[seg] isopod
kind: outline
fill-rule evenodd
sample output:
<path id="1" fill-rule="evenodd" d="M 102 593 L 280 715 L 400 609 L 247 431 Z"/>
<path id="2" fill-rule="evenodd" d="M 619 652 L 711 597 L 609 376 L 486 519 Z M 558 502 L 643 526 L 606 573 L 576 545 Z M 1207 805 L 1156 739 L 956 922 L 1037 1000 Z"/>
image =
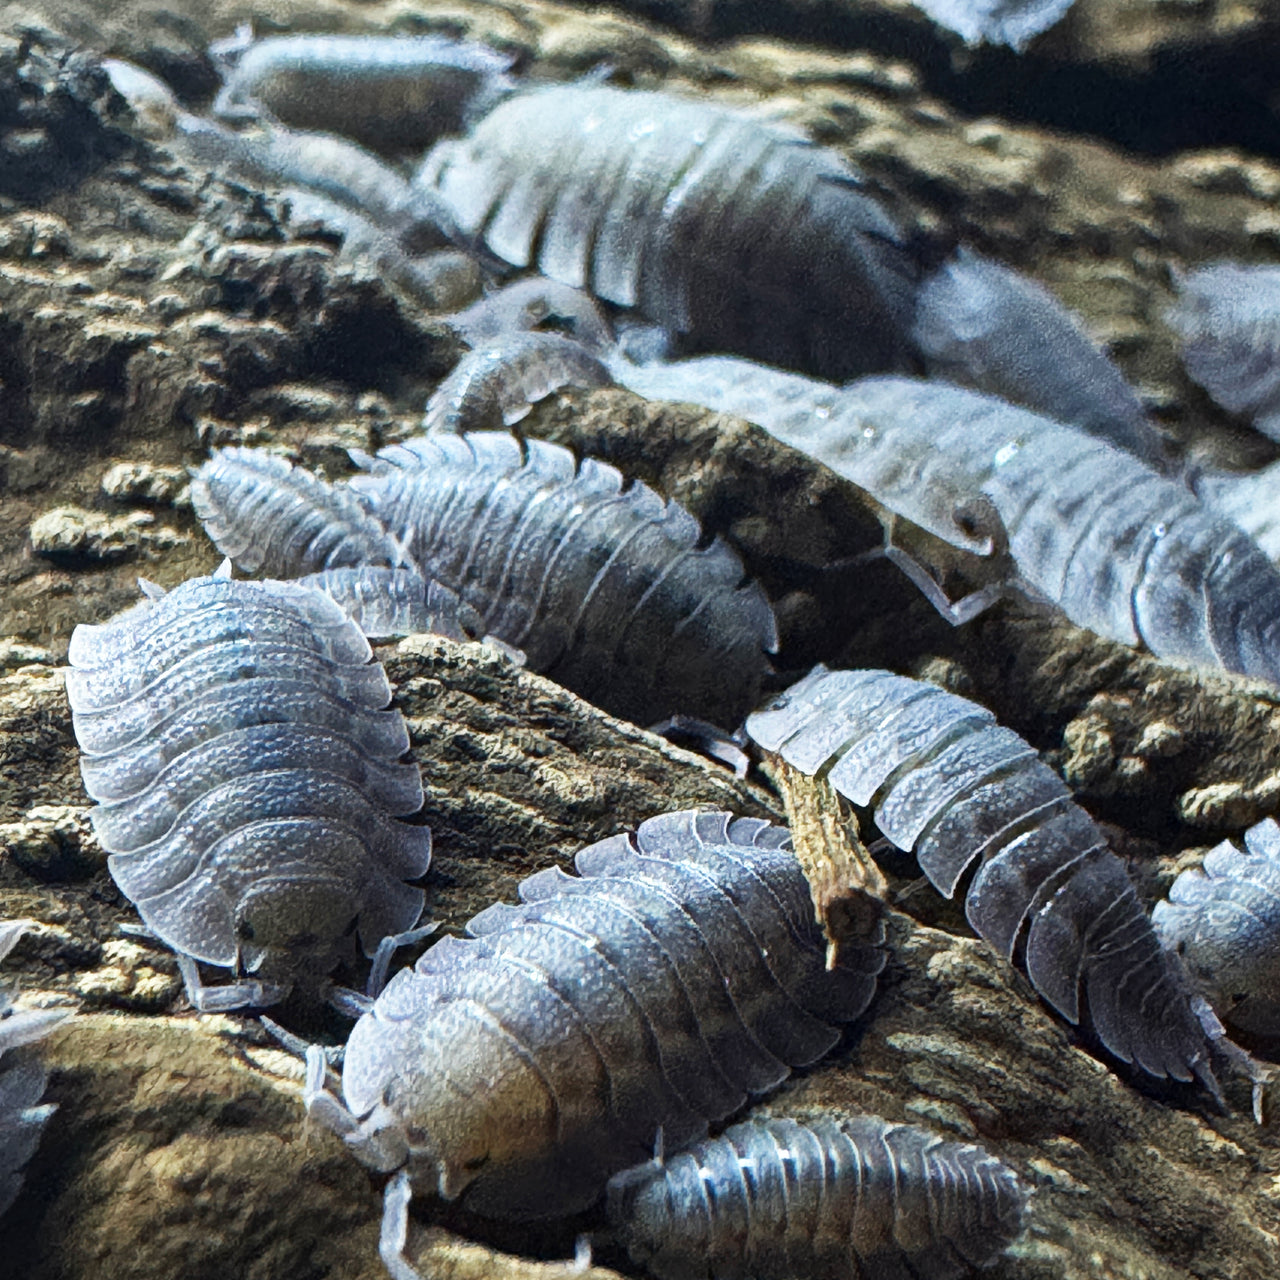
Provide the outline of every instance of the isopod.
<path id="1" fill-rule="evenodd" d="M 346 485 L 331 485 L 304 468 L 263 450 L 231 446 L 220 450 L 192 474 L 192 504 L 210 539 L 238 570 L 249 573 L 264 571 L 275 578 L 294 578 L 327 569 L 348 566 L 392 566 L 406 563 L 405 549 L 365 508 Z"/>
<path id="2" fill-rule="evenodd" d="M 77 626 L 71 640 L 67 686 L 86 790 L 97 803 L 89 815 L 113 877 L 153 932 L 178 953 L 192 1003 L 203 1010 L 279 1000 L 296 981 L 322 981 L 340 958 L 354 925 L 369 956 L 385 938 L 410 930 L 422 912 L 423 892 L 402 882 L 422 876 L 430 862 L 430 831 L 392 819 L 420 809 L 423 789 L 416 764 L 400 762 L 409 738 L 401 713 L 386 709 L 391 689 L 360 630 L 326 594 L 294 583 L 236 581 L 218 575 L 192 579 L 100 626 Z M 224 987 L 201 986 L 195 961 L 232 970 L 238 980 Z"/>
<path id="3" fill-rule="evenodd" d="M 1258 431 L 1280 442 L 1280 267 L 1218 262 L 1190 272 L 1176 280 L 1180 296 L 1165 318 L 1182 340 L 1182 358 L 1188 372 L 1224 409 L 1248 417 Z"/>
<path id="4" fill-rule="evenodd" d="M 424 431 L 466 432 L 472 430 L 510 426 L 524 418 L 534 404 L 564 387 L 596 387 L 613 385 L 613 379 L 604 363 L 578 342 L 555 333 L 535 331 L 511 334 L 497 342 L 480 346 L 463 357 L 449 376 L 442 381 L 427 404 L 422 424 Z"/>
<path id="5" fill-rule="evenodd" d="M 1086 1012 L 1100 1043 L 1123 1063 L 1134 1063 L 1152 1076 L 1199 1080 L 1216 1093 L 1207 1036 L 1192 1008 L 1190 983 L 1175 956 L 1162 947 L 1123 867 L 1088 814 L 1074 802 L 1065 784 L 1015 732 L 999 726 L 986 708 L 926 683 L 878 670 L 829 671 L 821 666 L 746 722 L 750 737 L 804 773 L 823 775 L 835 791 L 872 815 L 879 830 L 896 848 L 915 853 L 921 870 L 939 892 L 950 898 L 970 866 L 979 863 L 966 892 L 965 909 L 970 925 L 1008 961 L 1016 959 L 1041 997 L 1072 1025 Z"/>
<path id="6" fill-rule="evenodd" d="M 329 569 L 297 579 L 298 585 L 316 588 L 332 598 L 370 640 L 429 633 L 461 641 L 479 638 L 480 618 L 455 593 L 437 582 L 425 580 L 412 569 L 363 565 Z"/>
<path id="7" fill-rule="evenodd" d="M 917 271 L 900 229 L 869 193 L 861 176 L 833 152 L 816 146 L 797 130 L 765 123 L 709 103 L 594 84 L 534 89 L 499 104 L 464 140 L 440 142 L 429 154 L 414 182 L 440 197 L 459 232 L 513 267 L 536 266 L 543 274 L 640 313 L 700 346 L 727 350 L 836 377 L 905 366 Z"/>
<path id="8" fill-rule="evenodd" d="M 753 703 L 778 639 L 773 611 L 759 584 L 745 581 L 741 560 L 721 539 L 705 540 L 696 520 L 674 501 L 666 502 L 641 482 L 628 485 L 615 468 L 588 457 L 579 462 L 564 448 L 497 432 L 422 436 L 363 461 L 370 471 L 350 482 L 370 513 L 410 548 L 419 572 L 453 590 L 480 615 L 485 632 L 524 651 L 529 665 L 616 715 L 647 724 L 679 712 L 734 725 Z"/>
<path id="9" fill-rule="evenodd" d="M 379 1170 L 402 1170 L 388 1187 L 382 1256 L 408 1268 L 402 1255 L 411 1182 L 491 1218 L 530 1219 L 572 1213 L 597 1201 L 611 1175 L 650 1156 L 660 1130 L 670 1148 L 694 1141 L 715 1121 L 827 1052 L 871 1000 L 884 959 L 880 921 L 829 970 L 810 890 L 784 829 L 718 811 L 665 813 L 578 853 L 576 877 L 554 867 L 523 881 L 520 906 L 495 905 L 471 920 L 468 939 L 445 938 L 392 980 L 347 1040 L 342 1076 L 343 1103 L 324 1090 L 324 1054 L 314 1047 L 308 1054 L 307 1108 L 341 1134 L 359 1157 Z"/>
<path id="10" fill-rule="evenodd" d="M 41 1104 L 49 1076 L 36 1051 L 29 1048 L 73 1012 L 65 1008 L 38 1009 L 17 1005 L 9 992 L 0 990 L 0 1217 L 10 1209 L 23 1184 L 23 1171 L 39 1143 L 43 1127 L 56 1108 L 54 1104 Z M 31 920 L 0 921 L 0 961 L 4 961 L 23 934 L 33 926 Z"/>
<path id="11" fill-rule="evenodd" d="M 512 90 L 507 74 L 514 60 L 482 44 L 434 35 L 421 36 L 295 35 L 254 39 L 246 33 L 236 45 L 224 45 L 223 62 L 235 58 L 213 108 L 214 114 L 230 118 L 260 115 L 305 129 L 341 133 L 381 152 L 410 152 L 424 148 L 443 135 L 459 132 Z"/>
<path id="12" fill-rule="evenodd" d="M 1060 21 L 1073 4 L 1075 0 L 910 0 L 937 24 L 957 33 L 971 46 L 986 42 L 1006 45 L 1021 53 L 1031 40 Z"/>
<path id="13" fill-rule="evenodd" d="M 998 396 L 1072 425 L 1130 452 L 1159 470 L 1165 464 L 1162 443 L 1140 400 L 1119 369 L 1090 340 L 1078 319 L 1043 286 L 1007 267 L 963 249 L 923 284 L 918 300 L 913 336 L 931 375 Z"/>
<path id="14" fill-rule="evenodd" d="M 1238 525 L 1257 545 L 1273 563 L 1280 562 L 1280 463 L 1274 463 L 1253 473 L 1204 472 L 1195 478 L 1194 489 L 1198 496 L 1209 506 Z"/>
<path id="15" fill-rule="evenodd" d="M 608 1187 L 609 1219 L 633 1260 L 662 1280 L 788 1280 L 802 1275 L 847 1280 L 884 1276 L 948 1280 L 993 1262 L 1020 1233 L 1027 1192 L 1014 1171 L 979 1146 L 947 1141 L 925 1129 L 860 1115 L 843 1121 L 824 1117 L 803 1122 L 787 1118 L 743 1122 L 674 1156 L 615 1175 Z"/>
<path id="16" fill-rule="evenodd" d="M 612 350 L 614 342 L 609 323 L 596 301 L 587 293 L 541 276 L 534 276 L 515 281 L 500 288 L 449 318 L 450 324 L 473 349 L 520 332 L 545 330 L 563 333 L 601 357 Z"/>
<path id="17" fill-rule="evenodd" d="M 1178 952 L 1214 1010 L 1235 1029 L 1273 1036 L 1280 1033 L 1280 826 L 1270 817 L 1245 832 L 1243 851 L 1227 840 L 1210 850 L 1200 868 L 1183 872 L 1169 889 L 1168 900 L 1157 903 L 1151 921 L 1165 945 Z"/>

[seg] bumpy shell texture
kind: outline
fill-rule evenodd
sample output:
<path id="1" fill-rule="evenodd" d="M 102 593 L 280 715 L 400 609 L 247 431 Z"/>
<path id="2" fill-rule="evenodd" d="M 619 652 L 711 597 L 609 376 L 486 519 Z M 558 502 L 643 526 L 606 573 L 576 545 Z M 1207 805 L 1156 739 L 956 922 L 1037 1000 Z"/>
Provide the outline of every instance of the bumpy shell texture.
<path id="1" fill-rule="evenodd" d="M 748 1275 L 758 1280 L 786 1280 L 799 1276 L 820 1276 L 828 1280 L 855 1280 L 883 1276 L 951 1280 L 993 1261 L 1019 1234 L 1027 1194 L 1013 1171 L 978 1146 L 946 1141 L 924 1129 L 864 1116 L 843 1121 L 775 1119 L 738 1124 L 659 1164 L 653 1162 L 615 1176 L 609 1186 L 609 1218 L 631 1256 L 661 1280 L 727 1280 Z"/>
<path id="2" fill-rule="evenodd" d="M 1280 1035 L 1280 826 L 1270 817 L 1246 831 L 1243 850 L 1226 840 L 1209 851 L 1201 868 L 1184 871 L 1171 886 L 1167 900 L 1156 904 L 1151 920 L 1165 945 L 1179 952 L 1216 1012 L 1236 1029 L 1273 1036 Z"/>
<path id="3" fill-rule="evenodd" d="M 1162 947 L 1121 864 L 1088 814 L 1075 803 L 1063 782 L 1016 733 L 999 726 L 986 708 L 926 683 L 878 670 L 830 671 L 820 667 L 746 722 L 751 738 L 805 773 L 825 775 L 833 789 L 859 807 L 870 809 L 881 832 L 898 848 L 914 852 L 925 876 L 948 898 L 975 864 L 964 904 L 969 923 L 1007 959 L 1017 960 L 1041 996 L 1068 1021 L 1078 1023 L 1085 1008 L 1096 1037 L 1115 1057 L 1158 1077 L 1213 1083 L 1205 1034 L 1192 1010 L 1190 985 L 1177 959 Z"/>
<path id="4" fill-rule="evenodd" d="M 294 583 L 234 581 L 218 576 L 192 579 L 100 626 L 79 626 L 72 635 L 67 683 L 86 790 L 99 803 L 90 813 L 114 878 L 151 928 L 175 950 L 202 962 L 281 980 L 330 969 L 354 921 L 367 953 L 386 935 L 411 928 L 421 912 L 423 893 L 401 882 L 424 874 L 430 860 L 430 832 L 392 819 L 418 810 L 423 796 L 417 765 L 400 762 L 409 740 L 401 713 L 386 709 L 391 689 L 363 634 L 326 594 Z"/>
<path id="5" fill-rule="evenodd" d="M 528 665 L 617 715 L 648 724 L 678 712 L 733 726 L 753 703 L 777 640 L 776 621 L 760 586 L 745 581 L 741 560 L 722 540 L 706 541 L 692 515 L 639 482 L 626 485 L 618 470 L 590 458 L 580 462 L 561 447 L 495 432 L 423 437 L 385 450 L 353 484 L 369 512 L 409 546 L 422 573 L 455 591 L 481 616 L 484 631 L 526 652 Z"/>
<path id="6" fill-rule="evenodd" d="M 349 1037 L 342 1086 L 351 1113 L 408 1138 L 414 1180 L 480 1213 L 504 1218 L 535 1218 L 575 1212 L 598 1199 L 609 1176 L 652 1155 L 659 1128 L 670 1150 L 706 1134 L 707 1126 L 827 1052 L 839 1038 L 838 1026 L 866 1010 L 884 960 L 878 923 L 862 945 L 841 949 L 838 967 L 829 970 L 809 888 L 784 830 L 755 819 L 686 811 L 664 815 L 579 852 L 576 877 L 552 868 L 522 882 L 520 906 L 495 905 L 470 921 L 471 940 L 445 939 L 393 980 Z"/>
<path id="7" fill-rule="evenodd" d="M 23 1170 L 37 1147 L 44 1125 L 56 1107 L 39 1104 L 47 1085 L 47 1072 L 32 1045 L 70 1014 L 68 1009 L 31 1009 L 16 1005 L 9 992 L 0 990 L 0 1216 L 9 1210 L 23 1185 Z M 0 962 L 5 959 L 32 922 L 26 920 L 0 921 Z"/>
<path id="8" fill-rule="evenodd" d="M 545 275 L 641 314 L 704 348 L 726 350 L 832 377 L 903 367 L 917 269 L 901 233 L 853 170 L 835 153 L 816 146 L 796 130 L 766 125 L 726 108 L 660 93 L 580 85 L 533 90 L 500 104 L 461 142 L 442 142 L 430 153 L 415 182 L 442 200 L 459 230 L 514 267 L 534 266 Z"/>

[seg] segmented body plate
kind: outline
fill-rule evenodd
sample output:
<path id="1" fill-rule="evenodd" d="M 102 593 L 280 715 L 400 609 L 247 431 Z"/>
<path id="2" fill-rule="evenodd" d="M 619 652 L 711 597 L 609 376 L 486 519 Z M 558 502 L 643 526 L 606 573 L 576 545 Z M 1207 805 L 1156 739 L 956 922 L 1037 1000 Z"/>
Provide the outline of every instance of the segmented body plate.
<path id="1" fill-rule="evenodd" d="M 1182 338 L 1184 363 L 1190 375 L 1225 409 L 1249 417 L 1258 430 L 1280 442 L 1280 266 L 1245 266 L 1223 261 L 1188 273 L 1179 283 L 1180 297 L 1166 319 Z"/>
<path id="2" fill-rule="evenodd" d="M 1273 563 L 1280 563 L 1280 463 L 1273 463 L 1259 471 L 1248 473 L 1207 473 L 1195 478 L 1195 492 L 1209 506 L 1237 524 L 1258 546 Z"/>
<path id="3" fill-rule="evenodd" d="M 531 276 L 505 285 L 450 318 L 450 325 L 473 347 L 480 347 L 525 331 L 553 331 L 567 335 L 592 352 L 603 355 L 613 348 L 614 342 L 609 323 L 601 308 L 589 294 L 542 276 Z"/>
<path id="4" fill-rule="evenodd" d="M 23 1184 L 23 1170 L 38 1145 L 44 1124 L 56 1108 L 40 1102 L 47 1084 L 47 1072 L 35 1050 L 28 1048 L 69 1015 L 69 1010 L 28 1008 L 17 1005 L 9 992 L 0 990 L 0 1217 L 11 1207 Z M 32 922 L 26 920 L 0 921 L 0 961 L 4 960 Z"/>
<path id="5" fill-rule="evenodd" d="M 1180 953 L 1193 976 L 1219 1015 L 1241 1029 L 1271 1035 L 1280 1034 L 1280 826 L 1270 817 L 1246 831 L 1243 851 L 1226 840 L 1208 852 L 1202 867 L 1181 873 L 1170 889 L 1167 900 L 1156 904 L 1151 920 L 1164 944 Z"/>
<path id="6" fill-rule="evenodd" d="M 391 688 L 361 632 L 329 597 L 304 585 L 195 578 L 103 625 L 78 627 L 72 636 L 67 684 L 86 788 L 98 804 L 90 814 L 114 878 L 152 929 L 178 952 L 215 965 L 282 977 L 331 965 L 353 919 L 369 953 L 385 935 L 411 928 L 421 911 L 423 893 L 401 882 L 425 873 L 430 859 L 430 831 L 392 820 L 419 809 L 423 795 L 417 765 L 399 761 L 409 742 L 402 716 L 386 709 Z"/>
<path id="7" fill-rule="evenodd" d="M 1043 286 L 1007 267 L 963 249 L 921 287 L 912 335 L 933 376 L 973 387 L 1079 427 L 1159 468 L 1165 464 L 1161 442 L 1139 399 L 1118 368 L 1090 340 L 1078 319 Z"/>
<path id="8" fill-rule="evenodd" d="M 568 86 L 529 91 L 501 104 L 481 121 L 466 141 L 439 143 L 414 181 L 440 195 L 459 230 L 514 267 L 536 266 L 543 274 L 644 315 L 702 346 L 728 350 L 833 376 L 902 366 L 916 271 L 897 227 L 866 190 L 860 177 L 833 152 L 817 147 L 795 130 L 768 126 L 725 108 L 654 92 L 633 92 L 602 86 Z"/>
<path id="9" fill-rule="evenodd" d="M 342 133 L 378 150 L 397 152 L 418 151 L 443 135 L 456 133 L 510 90 L 506 73 L 513 60 L 481 44 L 440 37 L 309 35 L 264 38 L 249 45 L 236 61 L 214 106 L 215 113 L 233 116 L 261 108 L 277 120 L 303 128 Z"/>
<path id="10" fill-rule="evenodd" d="M 193 474 L 191 490 L 194 509 L 214 545 L 244 573 L 264 572 L 278 578 L 292 578 L 344 566 L 392 566 L 405 563 L 403 549 L 365 509 L 346 485 L 330 485 L 303 468 L 262 450 L 230 446 L 218 451 Z"/>
<path id="11" fill-rule="evenodd" d="M 352 1113 L 411 1136 L 411 1172 L 451 1199 L 466 1190 L 466 1207 L 496 1217 L 531 1218 L 572 1212 L 597 1200 L 609 1175 L 650 1155 L 659 1127 L 672 1148 L 701 1136 L 714 1121 L 828 1051 L 840 1036 L 837 1027 L 868 1007 L 883 960 L 879 925 L 863 945 L 841 949 L 839 966 L 829 971 L 809 889 L 784 830 L 759 820 L 688 811 L 664 815 L 579 852 L 576 877 L 553 867 L 521 883 L 522 906 L 495 905 L 470 921 L 471 940 L 445 938 L 394 979 L 351 1033 L 344 1060 L 343 1091 Z"/>
<path id="12" fill-rule="evenodd" d="M 872 813 L 881 832 L 898 848 L 914 852 L 924 875 L 948 898 L 973 867 L 964 909 L 972 927 L 1007 959 L 1016 957 L 1040 995 L 1072 1024 L 1081 1020 L 1080 990 L 1086 991 L 1089 1020 L 1102 1044 L 1122 1062 L 1135 1062 L 1152 1075 L 1211 1081 L 1205 1036 L 1190 1006 L 1188 985 L 1175 959 L 1163 949 L 1117 856 L 1059 778 L 1016 733 L 997 725 L 987 709 L 929 684 L 878 670 L 830 671 L 820 667 L 746 722 L 751 738 L 807 774 L 823 774 L 838 793 Z"/>
<path id="13" fill-rule="evenodd" d="M 463 432 L 511 426 L 527 415 L 532 405 L 566 386 L 593 387 L 612 385 L 613 379 L 604 364 L 581 344 L 555 333 L 528 332 L 509 335 L 495 343 L 484 344 L 466 355 L 433 394 L 426 407 L 422 425 L 424 431 Z"/>
<path id="14" fill-rule="evenodd" d="M 482 631 L 479 617 L 452 591 L 438 582 L 425 580 L 412 569 L 366 566 L 330 569 L 298 579 L 299 585 L 319 589 L 335 601 L 369 639 L 384 639 L 424 633 L 430 633 L 461 641 L 479 639 Z"/>
<path id="15" fill-rule="evenodd" d="M 645 723 L 679 712 L 729 724 L 751 705 L 778 639 L 772 610 L 758 584 L 745 583 L 738 555 L 718 539 L 705 544 L 695 518 L 639 482 L 626 487 L 618 470 L 590 458 L 578 464 L 566 449 L 538 441 L 520 442 L 505 433 L 425 436 L 383 451 L 369 473 L 352 481 L 369 511 L 409 545 L 422 573 L 456 591 L 481 617 L 484 631 L 526 652 L 528 664 L 615 714 Z"/>
<path id="16" fill-rule="evenodd" d="M 924 1129 L 865 1116 L 845 1121 L 774 1119 L 739 1124 L 668 1159 L 619 1174 L 609 1184 L 609 1218 L 631 1256 L 661 1280 L 725 1280 L 745 1276 L 766 1280 L 818 1275 L 828 1280 L 861 1280 L 882 1276 L 910 1276 L 925 1280 L 950 1280 L 993 1261 L 1019 1234 L 1026 1192 L 1013 1171 L 980 1147 L 946 1141 Z"/>

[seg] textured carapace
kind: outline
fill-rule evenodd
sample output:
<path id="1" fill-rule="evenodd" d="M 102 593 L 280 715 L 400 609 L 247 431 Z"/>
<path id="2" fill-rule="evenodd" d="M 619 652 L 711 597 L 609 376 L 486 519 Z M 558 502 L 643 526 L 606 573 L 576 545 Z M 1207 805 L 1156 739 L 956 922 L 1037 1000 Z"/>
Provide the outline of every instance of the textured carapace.
<path id="1" fill-rule="evenodd" d="M 1236 525 L 1204 505 L 1187 489 L 1147 467 L 1141 461 L 1078 430 L 977 392 L 905 378 L 874 378 L 853 383 L 840 391 L 837 411 L 787 439 L 878 497 L 887 489 L 901 496 L 907 475 L 926 493 L 937 480 L 987 497 L 1002 518 L 1021 583 L 1087 629 L 1129 645 L 1144 644 L 1155 655 L 1205 669 L 1231 671 L 1280 683 L 1280 572 Z"/>
<path id="2" fill-rule="evenodd" d="M 753 703 L 777 640 L 775 616 L 760 586 L 746 582 L 739 557 L 718 538 L 707 543 L 692 515 L 639 482 L 627 485 L 617 469 L 588 457 L 579 464 L 568 450 L 536 440 L 522 443 L 504 432 L 422 436 L 363 460 L 370 472 L 351 481 L 369 512 L 409 545 L 420 572 L 454 590 L 481 616 L 484 632 L 526 652 L 528 665 L 617 715 L 647 724 L 680 712 L 733 726 Z"/>
<path id="3" fill-rule="evenodd" d="M 842 947 L 831 970 L 809 888 L 784 829 L 725 813 L 683 811 L 649 819 L 636 830 L 587 847 L 576 856 L 577 877 L 552 867 L 521 883 L 521 906 L 494 905 L 469 922 L 470 939 L 445 938 L 394 979 L 354 1029 L 346 1047 L 342 1083 L 350 1143 L 361 1157 L 383 1169 L 405 1165 L 419 1186 L 494 1218 L 535 1218 L 571 1213 L 595 1202 L 611 1175 L 652 1155 L 659 1131 L 671 1149 L 705 1135 L 708 1125 L 827 1052 L 839 1039 L 838 1025 L 859 1016 L 870 1002 L 884 959 L 878 920 L 862 944 Z"/>
<path id="4" fill-rule="evenodd" d="M 746 722 L 750 737 L 804 773 L 824 776 L 835 791 L 871 813 L 882 834 L 898 848 L 914 852 L 924 875 L 947 898 L 976 863 L 964 905 L 969 922 L 1004 958 L 1017 961 L 1041 996 L 1069 1022 L 1080 1022 L 1085 992 L 1088 1018 L 1102 1045 L 1123 1062 L 1133 1062 L 1153 1076 L 1213 1083 L 1206 1036 L 1191 1006 L 1190 984 L 1177 959 L 1162 947 L 1122 865 L 1089 815 L 1074 802 L 1065 784 L 1016 733 L 997 725 L 987 709 L 932 685 L 879 670 L 829 671 L 820 667 Z"/>
<path id="5" fill-rule="evenodd" d="M 1027 1193 L 1013 1170 L 978 1146 L 948 1141 L 925 1129 L 863 1116 L 850 1119 L 771 1119 L 741 1123 L 662 1162 L 653 1161 L 613 1177 L 608 1188 L 609 1218 L 632 1258 L 662 1280 L 782 1280 L 812 1276 L 832 1280 L 872 1280 L 879 1277 L 949 1280 L 990 1263 L 1019 1235 Z"/>
<path id="6" fill-rule="evenodd" d="M 365 36 L 308 34 L 243 40 L 224 44 L 222 61 L 235 60 L 213 108 L 214 113 L 234 118 L 259 115 L 301 128 L 341 133 L 377 150 L 403 153 L 421 150 L 441 136 L 459 132 L 512 89 L 506 73 L 514 60 L 484 45 L 437 36 Z"/>
<path id="7" fill-rule="evenodd" d="M 1255 472 L 1204 472 L 1194 477 L 1194 491 L 1207 505 L 1234 522 L 1250 537 L 1273 563 L 1280 563 L 1280 463 L 1273 463 Z"/>
<path id="8" fill-rule="evenodd" d="M 1223 261 L 1188 273 L 1178 280 L 1179 299 L 1165 318 L 1182 339 L 1183 360 L 1189 374 L 1225 409 L 1248 417 L 1257 429 L 1274 440 L 1280 441 L 1280 266 L 1248 266 Z"/>
<path id="9" fill-rule="evenodd" d="M 507 284 L 449 318 L 449 323 L 470 346 L 479 347 L 524 331 L 557 332 L 573 339 L 598 356 L 613 350 L 614 340 L 610 325 L 600 306 L 589 294 L 543 276 L 532 276 Z"/>
<path id="10" fill-rule="evenodd" d="M 384 639 L 424 633 L 430 633 L 461 641 L 479 639 L 481 634 L 480 618 L 455 593 L 440 583 L 423 579 L 414 569 L 362 566 L 330 569 L 298 579 L 298 585 L 316 588 L 332 598 L 369 639 Z"/>
<path id="11" fill-rule="evenodd" d="M 400 762 L 409 738 L 401 713 L 387 709 L 391 688 L 358 628 L 325 593 L 292 583 L 236 581 L 218 576 L 192 579 L 101 626 L 77 626 L 71 640 L 67 686 L 86 790 L 98 803 L 90 815 L 114 879 L 155 933 L 184 957 L 237 971 L 244 981 L 211 992 L 202 1008 L 277 999 L 295 979 L 319 980 L 338 962 L 354 923 L 367 954 L 385 937 L 411 929 L 421 912 L 424 893 L 402 882 L 423 875 L 430 861 L 430 831 L 392 820 L 420 808 L 423 789 L 416 764 Z"/>
<path id="12" fill-rule="evenodd" d="M 1280 826 L 1270 817 L 1246 831 L 1243 851 L 1227 840 L 1209 851 L 1201 867 L 1183 872 L 1169 889 L 1168 900 L 1156 904 L 1151 922 L 1165 945 L 1181 954 L 1189 972 L 1216 1012 L 1235 1029 L 1272 1036 L 1280 1034 Z"/>
<path id="13" fill-rule="evenodd" d="M 464 141 L 442 141 L 429 155 L 414 182 L 440 196 L 458 230 L 513 267 L 535 266 L 541 273 L 641 313 L 701 347 L 728 350 L 834 377 L 904 367 L 917 272 L 901 233 L 852 169 L 834 152 L 816 146 L 797 130 L 765 124 L 730 109 L 660 93 L 580 85 L 527 91 L 497 106 Z"/>
<path id="14" fill-rule="evenodd" d="M 462 432 L 511 426 L 526 416 L 532 405 L 566 386 L 595 387 L 612 385 L 613 380 L 606 366 L 584 346 L 559 334 L 536 331 L 510 334 L 495 342 L 485 344 L 468 353 L 438 387 L 427 404 L 422 426 L 425 431 Z"/>
<path id="15" fill-rule="evenodd" d="M 343 566 L 394 566 L 406 563 L 404 548 L 369 514 L 346 485 L 332 485 L 283 458 L 260 449 L 232 447 L 219 450 L 192 475 L 192 504 L 210 539 L 238 570 L 288 579 Z"/>
<path id="16" fill-rule="evenodd" d="M 957 33 L 971 46 L 982 43 L 1005 44 L 1020 53 L 1034 37 L 1056 24 L 1072 6 L 1075 0 L 910 0 L 938 24 Z"/>
<path id="17" fill-rule="evenodd" d="M 37 1147 L 45 1123 L 57 1107 L 40 1103 L 47 1085 L 47 1072 L 35 1050 L 28 1048 L 73 1012 L 65 1008 L 39 1009 L 16 1005 L 10 992 L 0 990 L 0 1216 L 9 1209 L 23 1185 L 23 1170 Z M 4 960 L 33 922 L 27 920 L 0 921 L 0 961 Z"/>
<path id="18" fill-rule="evenodd" d="M 1158 470 L 1166 464 L 1162 442 L 1136 393 L 1116 366 L 1090 340 L 1079 320 L 1041 284 L 1003 265 L 963 249 L 924 283 L 918 299 L 913 337 L 932 375 L 1001 397 L 1080 428 L 1136 455 Z"/>

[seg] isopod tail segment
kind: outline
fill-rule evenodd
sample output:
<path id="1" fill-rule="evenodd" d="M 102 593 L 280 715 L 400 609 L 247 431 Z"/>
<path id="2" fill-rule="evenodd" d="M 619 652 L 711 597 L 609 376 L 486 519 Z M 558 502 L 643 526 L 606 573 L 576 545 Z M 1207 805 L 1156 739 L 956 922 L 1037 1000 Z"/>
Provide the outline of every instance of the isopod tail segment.
<path id="1" fill-rule="evenodd" d="M 803 773 L 825 779 L 837 793 L 873 817 L 881 833 L 896 847 L 916 855 L 923 874 L 948 898 L 972 869 L 965 897 L 965 914 L 976 933 L 1024 972 L 1045 1002 L 1070 1024 L 1086 1023 L 1107 1052 L 1158 1079 L 1199 1080 L 1221 1104 L 1221 1094 L 1210 1064 L 1212 1050 L 1226 1045 L 1206 1031 L 1192 1004 L 1193 988 L 1179 957 L 1162 946 L 1122 865 L 1088 814 L 1075 804 L 1066 785 L 1017 734 L 996 724 L 990 710 L 932 685 L 880 670 L 830 671 L 822 666 L 747 720 L 748 735 Z"/>

